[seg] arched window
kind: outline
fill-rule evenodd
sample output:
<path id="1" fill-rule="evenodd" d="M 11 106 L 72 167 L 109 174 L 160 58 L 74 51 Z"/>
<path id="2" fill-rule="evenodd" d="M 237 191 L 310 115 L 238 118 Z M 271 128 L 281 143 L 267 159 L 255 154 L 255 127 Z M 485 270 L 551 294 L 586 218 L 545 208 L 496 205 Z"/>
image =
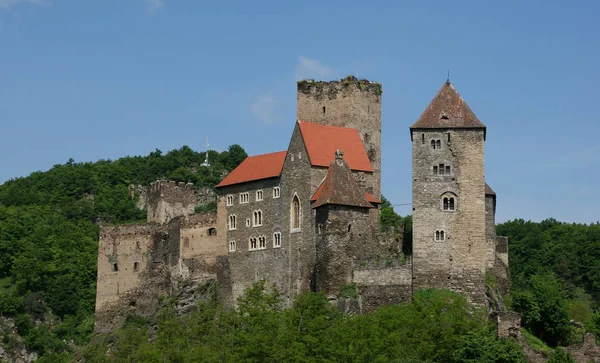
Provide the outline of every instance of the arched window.
<path id="1" fill-rule="evenodd" d="M 300 210 L 300 204 L 299 199 L 297 195 L 296 194 L 293 198 L 292 203 L 292 208 L 291 225 L 291 229 L 294 230 L 299 230 L 300 228 L 300 217 L 301 219 Z"/>
<path id="2" fill-rule="evenodd" d="M 437 149 L 441 149 L 441 140 L 436 140 L 436 147 Z"/>
<path id="3" fill-rule="evenodd" d="M 449 197 L 449 210 L 454 211 L 455 209 L 454 200 L 455 199 L 451 197 L 450 199 Z"/>
<path id="4" fill-rule="evenodd" d="M 431 144 L 433 150 L 434 148 L 435 150 L 436 146 L 435 140 L 431 140 Z"/>
<path id="5" fill-rule="evenodd" d="M 436 230 L 435 233 L 435 241 L 440 242 L 445 240 L 447 236 L 447 234 L 445 234 L 444 230 Z"/>
<path id="6" fill-rule="evenodd" d="M 256 250 L 257 248 L 257 238 L 255 237 L 251 237 L 249 241 L 249 250 Z"/>
<path id="7" fill-rule="evenodd" d="M 456 205 L 456 195 L 451 192 L 447 192 L 442 195 L 442 210 L 445 211 L 455 211 Z"/>
<path id="8" fill-rule="evenodd" d="M 443 199 L 443 209 L 444 211 L 448 210 L 449 206 L 448 198 L 446 197 L 444 198 Z"/>
<path id="9" fill-rule="evenodd" d="M 275 232 L 273 235 L 273 246 L 274 248 L 281 247 L 281 233 L 279 232 Z"/>
<path id="10" fill-rule="evenodd" d="M 266 237 L 264 236 L 259 236 L 259 249 L 265 249 L 266 247 Z"/>
<path id="11" fill-rule="evenodd" d="M 231 240 L 230 242 L 229 240 L 229 252 L 233 252 L 236 251 L 236 244 L 235 240 Z"/>
<path id="12" fill-rule="evenodd" d="M 257 210 L 253 212 L 253 225 L 254 227 L 263 225 L 262 224 L 262 212 L 261 210 Z"/>
<path id="13" fill-rule="evenodd" d="M 229 216 L 228 225 L 228 229 L 231 230 L 235 230 L 236 228 L 236 217 L 235 215 L 231 215 Z"/>

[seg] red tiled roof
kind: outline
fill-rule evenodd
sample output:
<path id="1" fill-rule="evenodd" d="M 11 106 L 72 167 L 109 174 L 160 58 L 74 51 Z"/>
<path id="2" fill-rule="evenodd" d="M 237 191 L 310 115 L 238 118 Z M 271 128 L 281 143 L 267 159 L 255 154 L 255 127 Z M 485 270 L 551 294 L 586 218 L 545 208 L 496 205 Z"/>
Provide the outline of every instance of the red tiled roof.
<path id="1" fill-rule="evenodd" d="M 334 158 L 335 151 L 339 149 L 344 150 L 344 159 L 348 162 L 350 169 L 360 171 L 373 172 L 373 168 L 365 150 L 364 146 L 357 130 L 352 128 L 329 126 L 303 121 L 298 121 L 301 133 L 308 152 L 311 163 L 314 166 L 328 167 Z"/>
<path id="2" fill-rule="evenodd" d="M 363 190 L 361 190 L 352 174 L 347 162 L 343 158 L 343 154 L 339 154 L 330 164 L 327 176 L 315 194 L 316 198 L 313 208 L 316 208 L 326 204 L 354 206 L 357 207 L 370 208 L 374 207 L 367 200 Z"/>
<path id="3" fill-rule="evenodd" d="M 367 192 L 366 191 L 365 196 L 366 200 L 371 203 L 380 204 L 382 203 L 380 199 L 377 198 L 371 194 Z M 320 195 L 322 191 L 324 183 L 317 189 L 317 190 L 311 198 L 311 201 L 316 201 Z"/>
<path id="4" fill-rule="evenodd" d="M 417 121 L 411 127 L 411 129 L 450 128 L 481 128 L 485 129 L 485 125 L 480 121 L 457 91 L 448 80 L 442 86 L 434 98 Z"/>
<path id="5" fill-rule="evenodd" d="M 220 187 L 247 182 L 275 177 L 280 175 L 285 159 L 287 151 L 278 152 L 253 156 L 248 157 L 236 168 L 219 183 L 216 187 Z"/>

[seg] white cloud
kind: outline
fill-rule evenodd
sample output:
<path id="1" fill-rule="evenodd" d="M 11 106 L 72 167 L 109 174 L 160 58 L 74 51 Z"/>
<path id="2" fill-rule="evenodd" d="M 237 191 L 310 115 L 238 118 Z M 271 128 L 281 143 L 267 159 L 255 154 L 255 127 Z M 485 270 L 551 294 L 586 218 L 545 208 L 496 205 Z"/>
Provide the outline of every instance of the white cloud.
<path id="1" fill-rule="evenodd" d="M 252 104 L 251 109 L 252 114 L 256 117 L 262 122 L 266 124 L 271 124 L 277 121 L 276 110 L 277 105 L 277 101 L 268 93 L 259 97 L 257 101 Z"/>
<path id="2" fill-rule="evenodd" d="M 153 14 L 162 9 L 165 5 L 163 0 L 144 0 L 146 4 L 148 14 Z"/>
<path id="3" fill-rule="evenodd" d="M 12 8 L 20 4 L 29 4 L 40 5 L 45 3 L 45 1 L 43 0 L 0 0 L 0 10 L 7 10 Z"/>
<path id="4" fill-rule="evenodd" d="M 298 57 L 298 63 L 295 69 L 295 76 L 296 80 L 309 79 L 314 79 L 319 80 L 324 79 L 332 75 L 333 71 L 332 67 L 329 66 L 322 63 L 317 60 L 309 58 L 302 56 Z"/>

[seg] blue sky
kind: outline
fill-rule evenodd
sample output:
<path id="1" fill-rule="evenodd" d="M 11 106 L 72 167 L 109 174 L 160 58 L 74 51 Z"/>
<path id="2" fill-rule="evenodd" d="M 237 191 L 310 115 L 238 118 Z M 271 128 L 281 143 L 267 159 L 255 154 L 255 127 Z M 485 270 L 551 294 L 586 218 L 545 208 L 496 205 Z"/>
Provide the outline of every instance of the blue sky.
<path id="1" fill-rule="evenodd" d="M 145 155 L 157 148 L 166 151 L 185 145 L 202 151 L 207 136 L 212 147 L 221 150 L 237 142 L 251 155 L 286 149 L 295 121 L 296 80 L 302 77 L 336 79 L 351 74 L 383 83 L 383 194 L 396 205 L 411 202 L 411 156 L 409 128 L 436 94 L 450 69 L 452 82 L 487 128 L 486 155 L 486 179 L 498 195 L 497 221 L 519 218 L 541 220 L 550 217 L 569 222 L 594 222 L 600 219 L 600 152 L 599 67 L 600 3 L 592 1 L 461 1 L 306 1 L 62 0 L 0 0 L 0 182 L 66 162 L 70 157 L 78 161 L 113 159 L 127 155 Z M 397 206 L 397 213 L 410 214 L 410 206 Z"/>

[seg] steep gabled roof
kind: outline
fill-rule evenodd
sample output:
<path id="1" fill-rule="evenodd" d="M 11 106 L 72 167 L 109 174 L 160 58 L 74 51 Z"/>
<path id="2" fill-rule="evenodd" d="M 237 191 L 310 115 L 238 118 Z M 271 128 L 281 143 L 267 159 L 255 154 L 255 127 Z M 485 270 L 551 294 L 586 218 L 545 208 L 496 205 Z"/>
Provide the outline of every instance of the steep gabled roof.
<path id="1" fill-rule="evenodd" d="M 310 122 L 298 121 L 301 133 L 312 165 L 315 166 L 328 167 L 334 158 L 335 151 L 339 149 L 344 150 L 345 158 L 351 170 L 370 172 L 374 172 L 372 166 L 358 132 L 357 129 L 323 125 Z"/>
<path id="2" fill-rule="evenodd" d="M 411 127 L 411 129 L 452 128 L 481 128 L 485 129 L 485 125 L 480 121 L 450 82 L 446 81 L 420 117 Z"/>
<path id="3" fill-rule="evenodd" d="M 286 150 L 278 152 L 247 157 L 244 161 L 220 182 L 216 187 L 220 187 L 247 182 L 280 176 L 287 152 Z"/>
<path id="4" fill-rule="evenodd" d="M 495 198 L 496 194 L 492 189 L 486 182 L 485 184 L 485 193 L 486 197 L 487 195 L 494 196 Z"/>
<path id="5" fill-rule="evenodd" d="M 330 204 L 351 206 L 369 208 L 373 208 L 373 205 L 367 200 L 365 192 L 359 187 L 353 176 L 348 164 L 343 158 L 344 153 L 338 150 L 335 155 L 335 159 L 330 163 L 327 176 L 311 200 L 316 200 L 312 208 L 316 208 L 326 204 Z"/>

